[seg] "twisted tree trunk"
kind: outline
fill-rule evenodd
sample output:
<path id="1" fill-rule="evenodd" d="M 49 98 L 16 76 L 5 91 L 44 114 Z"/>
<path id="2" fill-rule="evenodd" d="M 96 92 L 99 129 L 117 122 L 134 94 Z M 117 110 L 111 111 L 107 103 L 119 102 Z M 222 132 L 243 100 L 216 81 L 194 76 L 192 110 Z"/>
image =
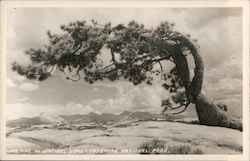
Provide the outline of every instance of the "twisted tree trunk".
<path id="1" fill-rule="evenodd" d="M 200 124 L 207 125 L 217 126 L 226 127 L 234 129 L 238 129 L 238 130 L 242 131 L 242 123 L 239 121 L 234 119 L 225 112 L 221 110 L 218 106 L 210 102 L 201 94 L 197 97 L 195 104 L 196 109 L 198 116 Z"/>
<path id="2" fill-rule="evenodd" d="M 199 53 L 198 49 L 189 38 L 179 33 L 173 36 L 173 40 L 177 40 L 183 43 L 183 45 L 189 48 L 191 52 L 195 63 L 194 76 L 191 82 L 189 78 L 189 73 L 188 64 L 186 58 L 183 54 L 180 46 L 176 45 L 172 48 L 172 52 L 171 56 L 173 59 L 176 66 L 181 79 L 183 81 L 186 92 L 187 97 L 191 102 L 195 104 L 196 109 L 198 116 L 200 124 L 206 125 L 226 127 L 236 129 L 242 131 L 242 123 L 233 119 L 233 118 L 229 116 L 226 112 L 221 110 L 218 106 L 208 101 L 204 95 L 201 92 L 203 80 L 204 65 L 201 57 Z"/>

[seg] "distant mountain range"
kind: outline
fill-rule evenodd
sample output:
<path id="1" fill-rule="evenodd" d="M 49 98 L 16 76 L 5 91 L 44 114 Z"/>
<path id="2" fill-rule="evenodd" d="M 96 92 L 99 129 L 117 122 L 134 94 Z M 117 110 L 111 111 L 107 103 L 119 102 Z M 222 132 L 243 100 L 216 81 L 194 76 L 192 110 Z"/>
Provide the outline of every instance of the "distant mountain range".
<path id="1" fill-rule="evenodd" d="M 167 117 L 160 114 L 154 114 L 147 112 L 141 112 L 137 111 L 135 112 L 125 111 L 119 114 L 112 114 L 108 113 L 98 114 L 93 112 L 86 114 L 81 115 L 77 114 L 75 115 L 67 115 L 53 116 L 42 113 L 39 116 L 30 118 L 22 118 L 14 120 L 7 121 L 7 126 L 12 127 L 29 127 L 35 125 L 40 125 L 57 124 L 61 124 L 59 123 L 66 124 L 81 124 L 85 123 L 88 124 L 92 123 L 99 124 L 106 124 L 112 122 L 124 122 L 129 121 L 144 120 L 144 121 L 148 120 L 167 119 Z M 183 117 L 181 116 L 176 116 L 179 117 Z"/>

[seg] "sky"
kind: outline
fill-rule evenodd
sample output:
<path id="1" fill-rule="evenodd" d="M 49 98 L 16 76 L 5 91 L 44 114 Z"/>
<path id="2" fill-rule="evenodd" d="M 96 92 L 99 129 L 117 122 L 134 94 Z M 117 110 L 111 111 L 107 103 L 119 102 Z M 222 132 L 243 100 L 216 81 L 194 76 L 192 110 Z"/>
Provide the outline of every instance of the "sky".
<path id="1" fill-rule="evenodd" d="M 133 19 L 144 24 L 146 28 L 155 28 L 160 22 L 167 21 L 175 23 L 175 29 L 185 34 L 191 34 L 191 37 L 198 39 L 198 43 L 200 46 L 200 53 L 204 61 L 205 66 L 203 87 L 202 92 L 212 101 L 216 103 L 224 103 L 228 105 L 231 111 L 237 114 L 241 114 L 242 110 L 242 10 L 239 8 L 118 8 L 15 8 L 9 8 L 7 12 L 7 26 L 6 35 L 7 45 L 6 49 L 7 59 L 7 120 L 14 119 L 21 117 L 33 117 L 43 113 L 59 115 L 60 114 L 83 114 L 91 112 L 102 113 L 118 113 L 124 111 L 147 111 L 156 113 L 160 113 L 162 109 L 161 104 L 161 99 L 169 97 L 168 92 L 161 87 L 161 80 L 156 81 L 152 86 L 143 85 L 135 86 L 128 82 L 122 81 L 111 82 L 105 81 L 91 85 L 83 81 L 73 82 L 66 80 L 62 74 L 57 74 L 45 81 L 41 82 L 27 80 L 13 72 L 10 68 L 12 62 L 16 61 L 23 64 L 28 63 L 28 58 L 24 53 L 26 49 L 43 47 L 48 41 L 46 33 L 49 29 L 52 33 L 60 33 L 60 25 L 79 20 L 85 20 L 89 22 L 94 19 L 103 24 L 107 22 L 111 22 L 113 26 L 120 23 L 127 23 Z"/>

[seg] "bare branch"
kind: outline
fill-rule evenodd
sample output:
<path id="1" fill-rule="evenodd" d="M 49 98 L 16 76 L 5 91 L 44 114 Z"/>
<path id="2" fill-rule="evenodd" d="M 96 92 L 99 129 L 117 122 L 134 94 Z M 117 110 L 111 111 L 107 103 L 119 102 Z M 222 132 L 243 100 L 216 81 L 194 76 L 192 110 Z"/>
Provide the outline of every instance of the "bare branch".
<path id="1" fill-rule="evenodd" d="M 174 113 L 170 113 L 175 115 L 178 114 L 179 114 L 185 111 L 191 102 L 190 100 L 187 104 L 182 105 L 179 107 L 171 108 L 171 111 L 173 109 L 177 109 L 185 105 L 184 109 L 181 111 Z"/>
<path id="2" fill-rule="evenodd" d="M 105 70 L 114 65 L 114 63 L 111 64 L 103 68 L 103 70 Z"/>
<path id="3" fill-rule="evenodd" d="M 156 62 L 160 65 L 161 71 L 161 80 L 163 78 L 163 74 L 162 76 L 163 71 L 163 67 L 160 61 L 158 61 Z"/>
<path id="4" fill-rule="evenodd" d="M 167 55 L 166 57 L 162 57 L 158 59 L 154 59 L 152 60 L 153 62 L 156 61 L 158 62 L 159 61 L 165 60 L 169 60 L 169 57 Z"/>
<path id="5" fill-rule="evenodd" d="M 110 60 L 114 62 L 113 63 L 117 68 L 117 64 L 114 53 L 112 47 L 111 49 L 111 53 L 112 59 Z"/>
<path id="6" fill-rule="evenodd" d="M 70 54 L 74 54 L 82 47 L 82 43 L 80 43 L 80 45 Z"/>
<path id="7" fill-rule="evenodd" d="M 79 73 L 75 76 L 79 76 L 77 77 L 79 78 L 75 79 L 69 77 L 66 77 L 67 80 L 75 81 L 79 81 L 81 78 L 80 74 Z"/>
<path id="8" fill-rule="evenodd" d="M 56 65 L 52 65 L 52 68 L 48 71 L 47 71 L 49 75 L 51 72 L 52 72 L 55 66 Z"/>

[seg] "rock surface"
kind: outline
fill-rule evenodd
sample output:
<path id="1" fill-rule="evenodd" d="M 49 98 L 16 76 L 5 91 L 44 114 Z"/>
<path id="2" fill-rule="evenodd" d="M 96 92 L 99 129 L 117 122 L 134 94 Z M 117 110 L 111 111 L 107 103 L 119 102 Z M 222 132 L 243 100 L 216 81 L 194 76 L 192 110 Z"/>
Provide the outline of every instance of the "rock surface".
<path id="1" fill-rule="evenodd" d="M 122 150 L 123 149 L 135 149 L 140 147 L 144 144 L 156 139 L 163 141 L 166 147 L 188 147 L 194 151 L 198 150 L 204 154 L 242 154 L 242 139 L 243 135 L 241 131 L 221 127 L 207 126 L 175 122 L 159 121 L 140 121 L 138 122 L 131 123 L 124 126 L 109 126 L 104 129 L 67 130 L 49 129 L 45 129 L 25 131 L 20 131 L 12 133 L 7 137 L 7 149 L 10 153 L 12 149 L 27 148 L 44 150 L 53 148 L 58 149 L 75 150 L 76 153 L 84 153 L 82 150 L 90 154 L 89 150 L 114 149 Z M 133 153 L 132 151 L 127 153 Z"/>

